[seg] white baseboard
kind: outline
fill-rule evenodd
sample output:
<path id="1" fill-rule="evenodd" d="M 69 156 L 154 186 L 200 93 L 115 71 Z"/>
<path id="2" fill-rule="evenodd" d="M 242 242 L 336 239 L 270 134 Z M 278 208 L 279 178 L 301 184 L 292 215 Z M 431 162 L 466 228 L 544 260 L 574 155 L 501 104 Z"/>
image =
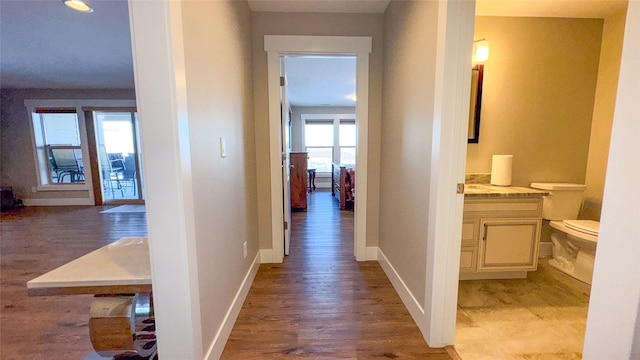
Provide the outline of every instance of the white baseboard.
<path id="1" fill-rule="evenodd" d="M 67 206 L 90 205 L 88 206 L 94 205 L 94 198 L 34 198 L 30 199 L 26 198 L 28 199 L 23 199 L 24 206 Z"/>
<path id="2" fill-rule="evenodd" d="M 382 251 L 383 250 L 378 249 L 378 261 L 387 276 L 417 325 L 424 322 L 424 316 L 425 316 L 423 307 L 418 302 L 395 269 L 388 260 Z"/>
<path id="3" fill-rule="evenodd" d="M 261 249 L 259 253 L 260 257 L 260 263 L 273 263 L 273 250 L 271 249 Z"/>
<path id="4" fill-rule="evenodd" d="M 553 255 L 553 243 L 551 242 L 540 242 L 539 249 L 539 258 L 551 258 Z"/>
<path id="5" fill-rule="evenodd" d="M 229 309 L 226 314 L 222 324 L 218 330 L 218 331 L 204 358 L 205 360 L 219 359 L 221 355 L 241 309 L 260 265 L 260 253 L 258 253 L 254 259 L 252 264 L 243 281 Z"/>
<path id="6" fill-rule="evenodd" d="M 366 257 L 365 261 L 373 261 L 378 260 L 378 256 L 379 248 L 377 247 L 366 247 L 365 252 L 365 257 Z"/>

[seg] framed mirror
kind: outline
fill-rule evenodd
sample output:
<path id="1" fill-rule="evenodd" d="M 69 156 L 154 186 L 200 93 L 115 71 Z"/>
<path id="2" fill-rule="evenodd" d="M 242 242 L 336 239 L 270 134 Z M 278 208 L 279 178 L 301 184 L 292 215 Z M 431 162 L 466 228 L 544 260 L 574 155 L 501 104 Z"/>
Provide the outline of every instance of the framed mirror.
<path id="1" fill-rule="evenodd" d="M 481 110 L 482 89 L 483 83 L 483 71 L 484 65 L 478 64 L 472 68 L 471 88 L 470 97 L 470 111 L 468 125 L 468 143 L 478 143 L 479 141 L 480 120 Z"/>

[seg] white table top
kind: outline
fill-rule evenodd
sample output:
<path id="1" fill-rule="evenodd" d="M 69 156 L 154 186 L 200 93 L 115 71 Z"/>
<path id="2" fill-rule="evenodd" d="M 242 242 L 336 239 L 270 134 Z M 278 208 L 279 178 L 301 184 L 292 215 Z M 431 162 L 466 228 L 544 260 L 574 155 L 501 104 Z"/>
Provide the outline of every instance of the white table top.
<path id="1" fill-rule="evenodd" d="M 29 295 L 59 295 L 82 294 L 111 294 L 128 293 L 151 292 L 151 275 L 148 244 L 147 238 L 123 238 L 59 267 L 32 280 L 27 283 Z"/>

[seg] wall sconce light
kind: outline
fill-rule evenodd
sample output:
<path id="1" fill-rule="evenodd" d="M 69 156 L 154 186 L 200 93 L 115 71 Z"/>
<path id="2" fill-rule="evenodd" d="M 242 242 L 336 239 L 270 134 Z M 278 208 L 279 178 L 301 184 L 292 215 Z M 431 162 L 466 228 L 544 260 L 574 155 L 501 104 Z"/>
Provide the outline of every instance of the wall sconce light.
<path id="1" fill-rule="evenodd" d="M 81 0 L 62 0 L 63 3 L 67 6 L 75 10 L 86 13 L 90 13 L 93 12 L 93 8 L 92 8 L 83 1 Z"/>
<path id="2" fill-rule="evenodd" d="M 489 41 L 483 38 L 479 40 L 474 40 L 473 57 L 473 63 L 475 64 L 479 63 L 483 63 L 487 61 L 489 56 Z"/>

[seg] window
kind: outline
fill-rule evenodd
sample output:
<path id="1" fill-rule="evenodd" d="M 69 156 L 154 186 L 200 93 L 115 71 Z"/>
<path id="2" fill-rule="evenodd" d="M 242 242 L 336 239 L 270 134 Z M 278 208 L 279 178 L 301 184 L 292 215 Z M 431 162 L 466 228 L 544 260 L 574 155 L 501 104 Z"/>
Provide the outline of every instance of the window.
<path id="1" fill-rule="evenodd" d="M 76 193 L 71 196 L 65 196 L 58 198 L 55 193 L 45 197 L 34 195 L 44 203 L 51 204 L 62 203 L 67 204 L 88 205 L 94 203 L 93 188 L 97 184 L 93 182 L 91 169 L 98 167 L 97 162 L 92 164 L 90 156 L 89 137 L 93 138 L 93 134 L 89 134 L 87 128 L 87 122 L 93 127 L 93 120 L 86 114 L 92 114 L 95 109 L 126 108 L 135 108 L 135 100 L 72 99 L 25 99 L 24 103 L 29 119 L 29 126 L 32 132 L 32 140 L 35 168 L 37 181 L 32 188 L 33 192 L 46 191 L 62 192 L 69 191 L 84 191 L 89 193 Z"/>
<path id="2" fill-rule="evenodd" d="M 304 122 L 304 145 L 309 157 L 308 162 L 308 168 L 315 168 L 317 173 L 330 173 L 332 168 L 332 162 L 344 164 L 355 164 L 356 142 L 356 132 L 355 115 L 351 114 L 309 115 L 302 114 L 302 119 Z"/>
<path id="3" fill-rule="evenodd" d="M 308 153 L 308 168 L 314 169 L 315 168 L 317 172 L 331 172 L 331 164 L 333 160 L 334 133 L 333 122 L 332 120 L 321 120 L 317 121 L 307 121 L 305 124 L 305 140 L 306 150 Z"/>
<path id="4" fill-rule="evenodd" d="M 32 113 L 34 135 L 41 185 L 54 184 L 84 184 L 85 180 L 82 154 L 80 129 L 77 114 L 75 108 L 62 109 L 35 109 Z"/>
<path id="5" fill-rule="evenodd" d="M 339 129 L 339 163 L 346 165 L 355 165 L 356 145 L 356 129 L 355 120 L 340 120 Z"/>

